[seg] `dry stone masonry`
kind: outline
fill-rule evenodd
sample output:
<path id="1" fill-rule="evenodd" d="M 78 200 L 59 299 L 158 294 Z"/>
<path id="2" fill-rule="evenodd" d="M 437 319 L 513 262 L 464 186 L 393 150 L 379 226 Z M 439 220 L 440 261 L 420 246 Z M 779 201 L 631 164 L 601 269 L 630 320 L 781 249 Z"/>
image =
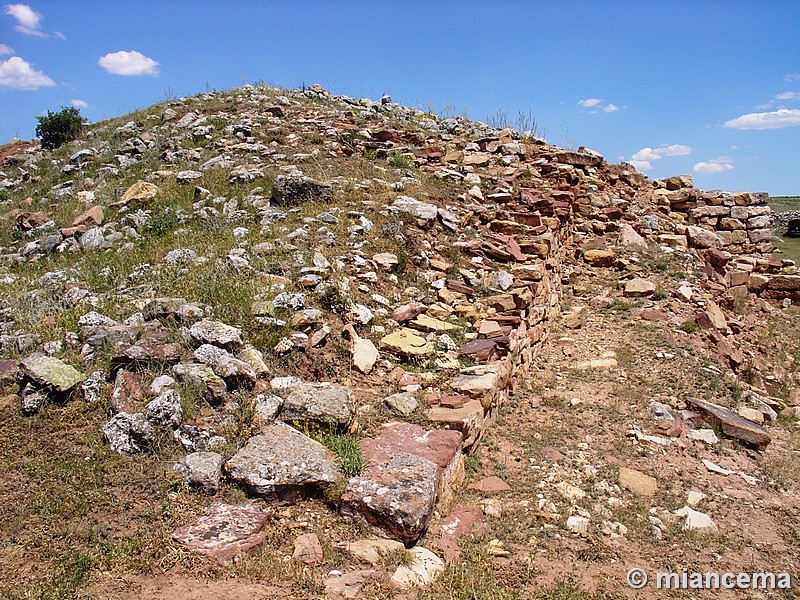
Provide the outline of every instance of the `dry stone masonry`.
<path id="1" fill-rule="evenodd" d="M 625 268 L 629 255 L 657 245 L 665 252 L 695 253 L 705 262 L 697 324 L 711 331 L 735 368 L 745 359 L 727 339 L 739 326 L 723 309 L 743 295 L 800 303 L 800 276 L 792 263 L 772 259 L 770 211 L 765 193 L 700 192 L 686 175 L 655 181 L 586 149 L 564 150 L 536 138 L 457 118 L 444 119 L 390 102 L 332 96 L 317 85 L 299 92 L 247 86 L 236 91 L 181 99 L 128 124 L 100 124 L 78 153 L 58 164 L 51 185 L 34 198 L 16 198 L 39 176 L 29 163 L 5 160 L 0 185 L 29 210 L 10 210 L 20 237 L 0 251 L 1 276 L 8 282 L 24 282 L 23 270 L 58 257 L 129 256 L 147 240 L 169 232 L 182 247 L 161 248 L 155 260 L 101 273 L 91 280 L 80 268 L 40 272 L 24 302 L 52 302 L 49 311 L 79 313 L 76 329 L 55 340 L 24 330 L 12 307 L 3 306 L 3 352 L 22 357 L 3 368 L 18 372 L 21 411 L 33 415 L 49 402 L 63 402 L 107 387 L 105 438 L 114 451 L 127 455 L 150 451 L 158 433 L 166 431 L 187 453 L 175 466 L 176 477 L 209 496 L 233 483 L 258 501 L 236 505 L 214 502 L 195 524 L 175 530 L 174 541 L 220 561 L 230 561 L 263 543 L 262 529 L 273 513 L 264 505 L 293 502 L 339 486 L 340 514 L 405 547 L 414 545 L 426 531 L 435 511 L 447 511 L 464 475 L 463 462 L 529 375 L 560 311 L 563 289 L 573 273 L 592 268 Z M 207 272 L 233 277 L 253 293 L 228 322 L 219 316 L 239 299 L 221 289 L 217 305 L 206 304 L 202 294 L 216 285 L 212 276 L 199 291 L 170 288 L 168 282 Z M 721 407 L 690 399 L 689 404 L 720 424 L 722 431 L 761 449 L 770 441 L 767 429 Z M 366 463 L 361 474 L 346 476 L 339 460 L 319 441 L 326 434 L 356 434 Z M 438 556 L 421 546 L 392 579 L 401 587 L 425 583 L 443 567 Z M 620 474 L 622 486 L 642 495 L 654 494 L 653 479 L 631 470 Z M 644 298 L 659 293 L 652 280 L 633 276 L 623 283 L 625 297 Z M 83 204 L 73 221 L 57 224 L 53 217 L 58 198 Z M 307 564 L 316 564 L 318 542 L 308 537 L 295 552 Z M 134 182 L 118 187 L 126 169 L 157 163 Z M 687 282 L 675 294 L 684 302 L 696 301 L 699 289 Z M 242 439 L 230 435 L 231 423 L 250 414 Z M 355 543 L 347 551 L 375 557 L 384 550 Z M 352 167 L 358 161 L 379 161 L 368 177 Z M 93 388 L 83 385 L 94 365 L 104 365 Z M 201 419 L 186 411 L 189 396 L 202 404 Z M 456 542 L 439 540 L 450 560 L 458 554 Z M 614 357 L 601 357 L 587 368 L 616 366 Z M 176 208 L 162 207 L 171 194 L 188 200 Z M 175 232 L 205 231 L 202 244 Z M 351 585 L 333 577 L 326 585 Z M 324 158 L 333 168 L 314 168 Z"/>

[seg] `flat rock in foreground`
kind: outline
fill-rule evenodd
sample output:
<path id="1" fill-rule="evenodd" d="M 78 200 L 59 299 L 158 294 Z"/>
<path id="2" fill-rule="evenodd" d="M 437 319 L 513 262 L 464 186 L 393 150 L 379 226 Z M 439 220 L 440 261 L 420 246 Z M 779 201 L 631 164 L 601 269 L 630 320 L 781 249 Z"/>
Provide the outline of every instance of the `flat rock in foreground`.
<path id="1" fill-rule="evenodd" d="M 351 478 L 341 498 L 341 512 L 343 516 L 359 521 L 388 537 L 406 544 L 414 543 L 424 532 L 432 515 L 437 496 L 438 466 L 430 460 L 410 454 L 399 454 L 391 458 L 370 466 L 363 475 Z"/>
<path id="2" fill-rule="evenodd" d="M 38 386 L 54 390 L 59 393 L 64 393 L 70 390 L 87 377 L 71 366 L 54 357 L 47 356 L 40 353 L 35 353 L 23 360 L 21 366 L 23 373 Z"/>
<path id="3" fill-rule="evenodd" d="M 342 497 L 342 514 L 365 523 L 387 537 L 409 544 L 417 540 L 426 529 L 437 501 L 456 477 L 459 469 L 463 437 L 460 431 L 440 430 L 426 430 L 417 425 L 406 423 L 388 423 L 377 438 L 362 440 L 361 446 L 368 465 L 363 474 L 350 480 Z"/>
<path id="4" fill-rule="evenodd" d="M 293 501 L 303 492 L 336 482 L 338 472 L 332 458 L 322 445 L 289 426 L 281 423 L 277 423 L 263 428 L 263 433 L 250 438 L 246 445 L 225 464 L 225 471 L 230 478 L 242 484 L 253 494 L 269 497 L 284 501 Z"/>
<path id="5" fill-rule="evenodd" d="M 735 438 L 761 449 L 765 448 L 771 441 L 771 437 L 766 429 L 726 408 L 700 399 L 687 397 L 686 402 L 692 408 L 697 410 L 703 414 L 704 419 L 712 425 L 719 427 L 725 435 Z"/>
<path id="6" fill-rule="evenodd" d="M 172 539 L 196 552 L 222 562 L 230 562 L 242 554 L 250 553 L 263 543 L 266 534 L 262 529 L 271 516 L 270 512 L 264 510 L 251 503 L 235 505 L 223 503 L 215 503 L 206 508 L 206 514 L 198 518 L 194 524 L 181 527 L 173 532 Z"/>

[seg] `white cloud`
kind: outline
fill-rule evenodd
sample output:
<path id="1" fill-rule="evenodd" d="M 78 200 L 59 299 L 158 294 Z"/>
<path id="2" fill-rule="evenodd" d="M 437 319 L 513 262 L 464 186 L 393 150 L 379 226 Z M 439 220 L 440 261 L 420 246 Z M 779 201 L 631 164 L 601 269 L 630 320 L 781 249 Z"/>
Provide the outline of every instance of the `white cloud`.
<path id="1" fill-rule="evenodd" d="M 653 168 L 652 162 L 659 160 L 666 156 L 684 156 L 690 154 L 693 150 L 690 146 L 678 144 L 669 145 L 665 144 L 654 149 L 649 147 L 645 147 L 633 154 L 631 158 L 628 162 L 638 170 L 649 170 Z"/>
<path id="2" fill-rule="evenodd" d="M 30 91 L 38 89 L 42 87 L 51 87 L 56 85 L 54 81 L 44 74 L 43 72 L 34 70 L 28 62 L 16 56 L 14 56 L 4 61 L 0 61 L 0 87 L 5 87 L 13 89 Z"/>
<path id="3" fill-rule="evenodd" d="M 695 164 L 693 168 L 695 172 L 705 174 L 717 174 L 732 170 L 734 168 L 731 157 L 721 156 L 706 162 L 699 162 Z"/>
<path id="4" fill-rule="evenodd" d="M 637 161 L 646 161 L 659 160 L 663 157 L 655 151 L 649 147 L 645 147 L 632 155 L 631 159 Z"/>
<path id="5" fill-rule="evenodd" d="M 640 171 L 649 170 L 653 169 L 651 162 L 644 160 L 640 160 L 633 159 L 626 161 Z"/>
<path id="6" fill-rule="evenodd" d="M 59 31 L 55 31 L 53 34 L 54 37 L 63 41 L 66 41 L 67 39 L 65 35 L 61 32 Z"/>
<path id="7" fill-rule="evenodd" d="M 779 100 L 800 100 L 800 92 L 784 92 L 776 95 L 775 94 L 775 98 Z"/>
<path id="8" fill-rule="evenodd" d="M 594 98 L 586 98 L 588 99 L 583 99 L 578 102 L 578 106 L 579 105 L 585 108 L 590 108 L 595 107 L 602 103 L 604 99 Z"/>
<path id="9" fill-rule="evenodd" d="M 689 154 L 693 151 L 692 147 L 687 145 L 675 144 L 673 145 L 662 145 L 655 149 L 656 152 L 662 156 L 684 156 Z"/>
<path id="10" fill-rule="evenodd" d="M 8 46 L 4 44 L 0 43 L 0 56 L 10 54 L 12 55 L 15 54 L 14 50 Z"/>
<path id="11" fill-rule="evenodd" d="M 759 113 L 749 113 L 725 122 L 723 126 L 727 128 L 764 130 L 765 129 L 775 129 L 800 125 L 800 109 L 780 109 L 776 111 Z"/>
<path id="12" fill-rule="evenodd" d="M 145 56 L 137 51 L 117 51 L 119 52 L 110 53 L 102 57 L 98 60 L 98 64 L 110 73 L 120 75 L 130 76 L 149 75 L 157 76 L 159 73 L 158 67 L 159 63 L 152 59 Z"/>
<path id="13" fill-rule="evenodd" d="M 87 102 L 83 100 L 79 99 L 72 99 L 70 102 L 72 106 L 74 106 L 78 108 L 86 108 L 89 106 Z"/>
<path id="14" fill-rule="evenodd" d="M 5 7 L 6 14 L 13 16 L 17 21 L 18 24 L 15 26 L 15 30 L 27 35 L 33 35 L 43 37 L 47 35 L 40 28 L 41 15 L 29 6 L 24 4 L 7 4 Z"/>
<path id="15" fill-rule="evenodd" d="M 788 82 L 800 80 L 800 73 L 792 73 L 784 75 L 783 79 Z"/>
<path id="16" fill-rule="evenodd" d="M 604 107 L 603 110 L 605 112 L 614 112 L 620 109 L 615 105 L 610 103 Z"/>

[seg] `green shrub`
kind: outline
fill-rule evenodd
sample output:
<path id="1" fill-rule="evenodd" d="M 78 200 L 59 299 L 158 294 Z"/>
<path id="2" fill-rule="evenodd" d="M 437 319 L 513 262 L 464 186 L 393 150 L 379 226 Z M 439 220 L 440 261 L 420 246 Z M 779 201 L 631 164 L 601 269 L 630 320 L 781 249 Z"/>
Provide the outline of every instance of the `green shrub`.
<path id="1" fill-rule="evenodd" d="M 349 434 L 326 434 L 321 438 L 322 443 L 336 455 L 338 465 L 344 474 L 349 477 L 357 476 L 364 470 L 364 460 L 360 444 L 356 436 Z"/>
<path id="2" fill-rule="evenodd" d="M 36 136 L 40 138 L 42 147 L 48 149 L 56 149 L 79 137 L 86 119 L 81 116 L 78 107 L 63 107 L 56 114 L 48 110 L 47 115 L 36 117 L 38 124 L 35 131 Z"/>

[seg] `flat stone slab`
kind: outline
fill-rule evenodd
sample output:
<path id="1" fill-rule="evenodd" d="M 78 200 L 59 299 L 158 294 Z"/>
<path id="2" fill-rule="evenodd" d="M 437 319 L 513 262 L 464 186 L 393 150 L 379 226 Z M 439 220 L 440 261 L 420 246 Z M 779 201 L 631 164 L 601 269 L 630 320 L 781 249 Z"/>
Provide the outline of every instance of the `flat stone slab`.
<path id="1" fill-rule="evenodd" d="M 366 539 L 346 543 L 344 549 L 347 553 L 356 558 L 373 566 L 377 565 L 394 553 L 400 552 L 405 550 L 405 546 L 401 543 L 395 540 L 381 539 Z"/>
<path id="2" fill-rule="evenodd" d="M 312 423 L 325 428 L 341 429 L 349 426 L 355 416 L 355 407 L 352 397 L 352 391 L 349 387 L 333 384 L 316 384 L 304 383 L 293 388 L 284 401 L 281 419 L 287 422 L 296 422 L 305 424 Z"/>
<path id="3" fill-rule="evenodd" d="M 459 430 L 464 437 L 463 444 L 465 448 L 473 446 L 480 438 L 485 428 L 484 416 L 485 410 L 480 400 L 470 400 L 455 408 L 450 408 L 443 406 L 434 406 L 426 412 L 426 417 L 433 422 Z"/>
<path id="4" fill-rule="evenodd" d="M 618 479 L 620 486 L 631 491 L 634 495 L 650 497 L 655 495 L 658 487 L 656 479 L 648 475 L 636 470 L 624 467 L 620 467 Z"/>
<path id="5" fill-rule="evenodd" d="M 234 505 L 223 503 L 215 503 L 207 507 L 205 515 L 200 517 L 193 525 L 188 525 L 175 530 L 171 536 L 173 540 L 199 553 L 223 563 L 232 561 L 241 555 L 250 553 L 263 543 L 266 537 L 263 527 L 271 517 L 271 513 L 251 503 Z"/>
<path id="6" fill-rule="evenodd" d="M 189 331 L 191 337 L 197 344 L 211 344 L 229 350 L 237 350 L 243 346 L 242 331 L 237 328 L 218 321 L 204 319 L 192 325 Z"/>
<path id="7" fill-rule="evenodd" d="M 463 437 L 460 431 L 439 429 L 427 430 L 418 425 L 402 422 L 391 422 L 384 425 L 384 429 L 377 438 L 364 438 L 361 443 L 365 459 L 369 461 L 381 462 L 399 453 L 408 453 L 427 459 L 437 464 L 442 471 L 442 484 L 447 485 L 457 466 L 462 448 Z"/>
<path id="8" fill-rule="evenodd" d="M 435 353 L 435 348 L 423 337 L 418 335 L 411 330 L 405 328 L 384 336 L 380 341 L 380 346 L 390 351 L 395 352 L 403 356 L 423 356 Z"/>
<path id="9" fill-rule="evenodd" d="M 61 393 L 67 392 L 84 380 L 86 376 L 78 370 L 56 358 L 39 353 L 35 353 L 22 360 L 21 367 L 24 374 L 37 385 Z"/>
<path id="10" fill-rule="evenodd" d="M 392 422 L 385 425 L 379 437 L 362 439 L 361 446 L 368 466 L 362 475 L 351 479 L 342 498 L 342 514 L 360 520 L 390 538 L 408 544 L 419 538 L 426 528 L 438 499 L 459 473 L 463 435 L 457 430 L 426 430 L 420 426 L 408 423 Z"/>
<path id="11" fill-rule="evenodd" d="M 702 413 L 704 420 L 713 426 L 718 427 L 726 435 L 740 440 L 761 449 L 765 448 L 771 441 L 771 437 L 765 428 L 749 420 L 742 417 L 735 412 L 719 405 L 695 398 L 687 397 L 686 402 L 692 408 Z"/>
<path id="12" fill-rule="evenodd" d="M 263 428 L 263 433 L 250 438 L 246 445 L 227 462 L 224 469 L 228 476 L 246 487 L 251 493 L 288 502 L 294 501 L 301 493 L 336 482 L 338 472 L 332 457 L 322 445 L 286 424 L 277 423 Z"/>
<path id="13" fill-rule="evenodd" d="M 411 454 L 398 454 L 379 463 L 372 463 L 361 476 L 351 478 L 341 498 L 341 514 L 345 517 L 360 521 L 381 534 L 406 544 L 414 543 L 424 532 L 432 515 L 437 496 L 437 485 L 440 470 L 437 464 L 427 459 Z"/>

